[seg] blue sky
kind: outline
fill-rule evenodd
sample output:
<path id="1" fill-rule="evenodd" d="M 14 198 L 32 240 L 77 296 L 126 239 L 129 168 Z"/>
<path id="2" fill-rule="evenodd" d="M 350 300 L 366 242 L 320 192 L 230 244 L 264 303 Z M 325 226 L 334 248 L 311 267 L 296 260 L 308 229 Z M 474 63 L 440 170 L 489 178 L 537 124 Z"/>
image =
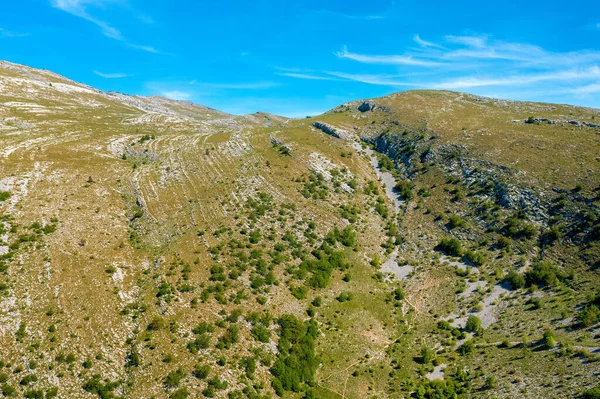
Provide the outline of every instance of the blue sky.
<path id="1" fill-rule="evenodd" d="M 558 0 L 489 2 L 485 1 L 303 0 L 290 1 L 126 0 L 21 0 L 3 2 L 0 14 L 0 59 L 50 70 L 101 89 L 141 95 L 160 95 L 176 99 L 188 100 L 236 114 L 262 111 L 297 117 L 320 113 L 348 100 L 381 96 L 397 91 L 426 88 L 455 90 L 503 98 L 576 104 L 600 108 L 600 2 L 573 0 L 567 4 Z"/>

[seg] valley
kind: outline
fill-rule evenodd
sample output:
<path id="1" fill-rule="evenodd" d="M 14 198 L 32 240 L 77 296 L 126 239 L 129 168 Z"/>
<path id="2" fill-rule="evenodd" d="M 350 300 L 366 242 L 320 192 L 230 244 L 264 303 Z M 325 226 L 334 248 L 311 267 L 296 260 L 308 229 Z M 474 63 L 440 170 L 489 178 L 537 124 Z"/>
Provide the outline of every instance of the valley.
<path id="1" fill-rule="evenodd" d="M 349 102 L 318 116 L 294 119 L 263 113 L 233 115 L 188 102 L 103 92 L 49 72 L 0 61 L 0 396 L 35 398 L 405 398 L 558 398 L 579 396 L 599 385 L 600 347 L 600 110 L 563 105 L 499 100 L 449 91 L 409 91 L 369 100 Z"/>

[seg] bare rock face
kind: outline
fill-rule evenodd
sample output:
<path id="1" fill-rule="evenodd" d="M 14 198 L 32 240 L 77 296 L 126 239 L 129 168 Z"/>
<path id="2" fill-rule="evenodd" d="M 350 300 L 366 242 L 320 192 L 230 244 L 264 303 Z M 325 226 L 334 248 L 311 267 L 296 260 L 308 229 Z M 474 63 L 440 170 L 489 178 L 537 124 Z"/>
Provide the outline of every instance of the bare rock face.
<path id="1" fill-rule="evenodd" d="M 513 120 L 510 122 L 522 122 L 528 124 L 549 124 L 554 125 L 558 123 L 566 123 L 578 127 L 586 126 L 592 128 L 599 128 L 600 124 L 597 124 L 584 121 L 572 120 L 561 120 L 551 119 L 540 117 L 533 117 L 523 120 Z"/>
<path id="2" fill-rule="evenodd" d="M 358 106 L 358 110 L 362 112 L 374 111 L 375 110 L 377 106 L 374 102 L 370 101 L 364 101 Z"/>
<path id="3" fill-rule="evenodd" d="M 352 138 L 352 134 L 346 130 L 340 129 L 332 125 L 322 122 L 317 121 L 313 123 L 313 126 L 327 134 L 331 135 L 331 136 L 345 140 L 349 140 Z"/>

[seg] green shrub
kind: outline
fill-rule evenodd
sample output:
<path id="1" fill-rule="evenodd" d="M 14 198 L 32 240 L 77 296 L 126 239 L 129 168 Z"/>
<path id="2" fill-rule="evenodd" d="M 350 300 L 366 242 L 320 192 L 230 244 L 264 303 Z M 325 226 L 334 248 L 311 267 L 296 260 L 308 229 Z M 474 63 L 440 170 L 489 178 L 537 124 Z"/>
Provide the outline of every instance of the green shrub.
<path id="1" fill-rule="evenodd" d="M 488 389 L 494 389 L 496 386 L 496 379 L 492 376 L 490 376 L 486 378 L 485 383 L 485 388 Z"/>
<path id="2" fill-rule="evenodd" d="M 587 306 L 581 310 L 577 318 L 580 324 L 584 327 L 588 327 L 599 322 L 600 322 L 600 309 L 595 305 Z"/>
<path id="3" fill-rule="evenodd" d="M 397 182 L 395 188 L 398 193 L 404 200 L 409 201 L 413 199 L 414 195 L 412 191 L 413 186 L 411 182 L 406 180 L 402 180 Z"/>
<path id="4" fill-rule="evenodd" d="M 37 382 L 38 379 L 36 375 L 31 374 L 26 376 L 21 379 L 20 384 L 21 385 L 25 386 L 30 384 L 31 383 Z"/>
<path id="5" fill-rule="evenodd" d="M 441 330 L 451 330 L 452 328 L 449 322 L 445 320 L 440 320 L 437 325 L 437 328 Z"/>
<path id="6" fill-rule="evenodd" d="M 561 281 L 566 280 L 566 275 L 555 265 L 549 262 L 537 262 L 533 264 L 532 270 L 531 268 L 526 274 L 528 280 L 531 284 L 544 285 L 554 285 Z"/>
<path id="7" fill-rule="evenodd" d="M 236 325 L 230 325 L 225 332 L 219 339 L 217 343 L 217 348 L 224 349 L 230 349 L 234 343 L 235 344 L 239 342 L 239 327 Z"/>
<path id="8" fill-rule="evenodd" d="M 502 236 L 498 239 L 497 243 L 498 247 L 504 249 L 509 248 L 511 243 L 511 241 L 508 237 Z"/>
<path id="9" fill-rule="evenodd" d="M 420 351 L 422 363 L 425 364 L 430 364 L 433 359 L 435 355 L 434 351 L 428 347 L 424 346 L 423 346 Z"/>
<path id="10" fill-rule="evenodd" d="M 542 340 L 544 345 L 547 349 L 551 349 L 555 347 L 556 345 L 556 341 L 554 333 L 550 330 L 545 330 L 544 334 L 543 335 L 543 340 Z"/>
<path id="11" fill-rule="evenodd" d="M 508 236 L 515 238 L 521 238 L 530 239 L 534 237 L 537 233 L 537 229 L 534 225 L 526 223 L 517 217 L 511 217 L 506 219 L 504 229 Z"/>
<path id="12" fill-rule="evenodd" d="M 29 390 L 24 393 L 24 398 L 31 399 L 44 399 L 44 392 L 41 390 Z"/>
<path id="13" fill-rule="evenodd" d="M 210 373 L 210 366 L 206 365 L 196 364 L 191 374 L 195 377 L 199 379 L 203 379 L 207 378 Z"/>
<path id="14" fill-rule="evenodd" d="M 190 394 L 188 390 L 185 388 L 180 388 L 172 393 L 170 396 L 171 399 L 187 399 Z"/>
<path id="15" fill-rule="evenodd" d="M 443 238 L 445 239 L 441 239 L 436 247 L 436 249 L 444 252 L 449 255 L 454 256 L 461 256 L 463 252 L 461 243 L 458 239 L 454 238 L 448 238 L 450 239 Z"/>
<path id="16" fill-rule="evenodd" d="M 351 301 L 353 297 L 352 293 L 350 292 L 341 292 L 336 298 L 336 300 L 342 303 L 344 302 Z"/>
<path id="17" fill-rule="evenodd" d="M 448 225 L 449 229 L 455 229 L 453 228 L 463 227 L 465 224 L 465 222 L 460 216 L 456 215 L 451 215 L 449 218 Z"/>
<path id="18" fill-rule="evenodd" d="M 270 341 L 271 334 L 267 327 L 261 324 L 257 324 L 251 329 L 251 334 L 257 341 L 265 343 L 271 342 Z"/>
<path id="19" fill-rule="evenodd" d="M 126 367 L 139 367 L 141 364 L 141 360 L 139 355 L 136 351 L 133 351 L 128 355 L 127 360 Z"/>
<path id="20" fill-rule="evenodd" d="M 511 285 L 512 289 L 519 289 L 524 287 L 526 282 L 524 277 L 516 271 L 512 270 L 508 274 L 505 279 L 505 281 L 509 283 Z"/>
<path id="21" fill-rule="evenodd" d="M 527 302 L 531 304 L 533 304 L 532 309 L 536 310 L 541 308 L 543 305 L 543 304 L 540 298 L 533 298 Z"/>
<path id="22" fill-rule="evenodd" d="M 322 297 L 320 296 L 318 296 L 314 298 L 314 299 L 311 303 L 312 305 L 316 307 L 320 307 L 322 303 Z"/>
<path id="23" fill-rule="evenodd" d="M 584 399 L 600 399 L 600 384 L 599 384 L 595 387 L 591 388 L 585 391 L 582 395 Z"/>
<path id="24" fill-rule="evenodd" d="M 272 384 L 274 390 L 281 397 L 285 391 L 300 392 L 303 384 L 306 383 L 313 384 L 315 372 L 319 365 L 319 361 L 315 355 L 314 350 L 314 340 L 318 334 L 318 328 L 315 321 L 302 322 L 292 315 L 284 315 L 278 320 L 279 328 L 279 338 L 277 359 L 271 368 L 271 372 L 275 378 Z"/>
<path id="25" fill-rule="evenodd" d="M 149 324 L 148 324 L 146 329 L 149 331 L 156 331 L 164 328 L 165 327 L 165 323 L 163 319 L 157 316 L 153 318 Z"/>
<path id="26" fill-rule="evenodd" d="M 477 266 L 480 266 L 485 264 L 486 263 L 486 259 L 484 255 L 480 252 L 477 252 L 469 250 L 465 252 L 464 257 L 467 261 Z"/>
<path id="27" fill-rule="evenodd" d="M 471 339 L 465 341 L 465 343 L 458 348 L 458 352 L 462 355 L 468 355 L 474 352 L 475 346 L 474 341 Z"/>
<path id="28" fill-rule="evenodd" d="M 1 202 L 5 201 L 11 197 L 11 193 L 7 191 L 0 191 L 0 202 Z"/>
<path id="29" fill-rule="evenodd" d="M 163 380 L 164 385 L 169 388 L 176 388 L 179 384 L 181 380 L 185 377 L 185 374 L 181 368 L 178 369 L 167 374 L 167 375 Z"/>
<path id="30" fill-rule="evenodd" d="M 119 386 L 119 382 L 112 382 L 108 381 L 105 383 L 102 382 L 100 375 L 96 374 L 83 385 L 82 387 L 85 391 L 90 393 L 97 394 L 99 398 L 103 399 L 107 399 L 114 398 L 113 391 Z"/>
<path id="31" fill-rule="evenodd" d="M 0 387 L 0 390 L 5 397 L 16 397 L 17 395 L 17 391 L 14 387 L 10 385 L 5 383 Z"/>
<path id="32" fill-rule="evenodd" d="M 402 288 L 396 288 L 392 293 L 395 300 L 400 301 L 404 299 L 406 295 Z"/>
<path id="33" fill-rule="evenodd" d="M 472 315 L 470 315 L 467 320 L 465 329 L 470 332 L 478 332 L 481 328 L 482 322 L 480 318 L 476 316 Z"/>
<path id="34" fill-rule="evenodd" d="M 297 286 L 299 287 L 294 287 L 290 289 L 293 296 L 298 299 L 305 299 L 308 291 L 306 287 L 304 286 Z"/>

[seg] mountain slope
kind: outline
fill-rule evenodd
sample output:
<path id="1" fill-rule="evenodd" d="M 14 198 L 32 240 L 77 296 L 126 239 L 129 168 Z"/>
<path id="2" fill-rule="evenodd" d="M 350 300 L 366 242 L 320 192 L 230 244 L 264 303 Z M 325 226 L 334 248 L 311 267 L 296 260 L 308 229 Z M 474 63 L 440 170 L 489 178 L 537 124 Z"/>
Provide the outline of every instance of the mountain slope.
<path id="1" fill-rule="evenodd" d="M 598 195 L 599 111 L 576 107 L 494 100 L 453 92 L 416 91 L 345 104 L 315 118 L 294 120 L 261 113 L 237 117 L 190 103 L 101 92 L 48 72 L 3 62 L 0 66 L 0 299 L 1 387 L 5 396 L 39 395 L 66 397 L 319 397 L 433 397 L 455 393 L 461 397 L 565 397 L 593 386 L 598 361 L 600 316 L 594 314 L 600 260 Z"/>

